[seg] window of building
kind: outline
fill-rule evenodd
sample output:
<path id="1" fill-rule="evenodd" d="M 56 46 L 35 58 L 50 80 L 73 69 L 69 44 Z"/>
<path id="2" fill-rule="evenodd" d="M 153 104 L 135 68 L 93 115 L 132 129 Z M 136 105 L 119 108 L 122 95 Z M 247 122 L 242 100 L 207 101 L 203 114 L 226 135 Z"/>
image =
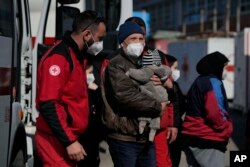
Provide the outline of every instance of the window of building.
<path id="1" fill-rule="evenodd" d="M 214 9 L 215 7 L 216 9 L 216 5 L 215 0 L 206 0 L 206 9 L 208 13 L 212 13 Z"/>
<path id="2" fill-rule="evenodd" d="M 173 19 L 174 16 L 173 15 L 174 11 L 173 13 L 173 3 L 168 3 L 170 4 L 165 4 L 164 7 L 165 8 L 165 12 L 164 15 L 165 13 L 165 18 L 163 23 L 166 28 L 170 27 L 174 27 L 173 22 L 174 17 Z"/>
<path id="3" fill-rule="evenodd" d="M 187 24 L 191 24 L 198 23 L 200 20 L 200 7 L 199 5 L 201 4 L 200 0 L 199 1 L 197 0 L 190 0 L 186 2 L 186 18 Z"/>
<path id="4" fill-rule="evenodd" d="M 107 1 L 93 0 L 95 1 L 91 0 L 93 1 L 86 1 L 86 7 L 87 9 L 91 9 L 97 11 L 105 18 L 106 18 L 107 26 L 107 30 L 110 31 L 114 31 L 117 27 L 119 23 L 121 10 L 121 0 L 111 0 Z"/>
<path id="5" fill-rule="evenodd" d="M 249 14 L 250 12 L 250 1 L 248 0 L 241 0 L 241 10 L 242 14 Z"/>

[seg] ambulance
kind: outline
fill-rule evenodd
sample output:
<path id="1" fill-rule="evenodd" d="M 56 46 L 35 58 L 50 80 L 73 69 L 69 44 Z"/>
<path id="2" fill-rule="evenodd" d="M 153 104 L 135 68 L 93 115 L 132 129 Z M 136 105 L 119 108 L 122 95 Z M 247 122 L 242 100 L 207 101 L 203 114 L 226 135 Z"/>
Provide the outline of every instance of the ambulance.
<path id="1" fill-rule="evenodd" d="M 236 36 L 235 41 L 235 50 L 236 54 L 235 59 L 235 80 L 234 91 L 235 96 L 233 102 L 233 107 L 238 110 L 242 111 L 245 115 L 248 111 L 249 113 L 250 105 L 250 28 L 246 28 Z"/>
<path id="2" fill-rule="evenodd" d="M 0 160 L 0 167 L 7 167 L 11 166 L 30 167 L 34 166 L 33 145 L 32 138 L 35 132 L 35 123 L 38 113 L 35 108 L 37 63 L 45 51 L 57 40 L 61 39 L 65 31 L 70 30 L 73 19 L 76 14 L 82 11 L 89 9 L 95 10 L 107 19 L 107 34 L 104 45 L 104 53 L 108 53 L 117 48 L 117 44 L 113 40 L 117 29 L 127 18 L 132 16 L 133 0 L 109 0 L 105 1 L 91 0 L 4 0 L 0 0 L 0 78 L 0 135 L 1 133 L 0 146 L 1 153 Z"/>
<path id="3" fill-rule="evenodd" d="M 0 164 L 1 167 L 18 166 L 18 167 L 33 166 L 33 155 L 31 138 L 26 136 L 25 127 L 24 123 L 22 122 L 23 116 L 23 112 L 26 106 L 22 106 L 21 102 L 26 92 L 32 91 L 29 87 L 25 87 L 22 91 L 23 82 L 25 77 L 31 76 L 31 71 L 29 71 L 29 65 L 24 61 L 31 58 L 32 51 L 31 44 L 31 33 L 29 16 L 28 1 L 26 0 L 0 0 L 0 66 L 0 136 L 0 151 L 1 149 Z"/>

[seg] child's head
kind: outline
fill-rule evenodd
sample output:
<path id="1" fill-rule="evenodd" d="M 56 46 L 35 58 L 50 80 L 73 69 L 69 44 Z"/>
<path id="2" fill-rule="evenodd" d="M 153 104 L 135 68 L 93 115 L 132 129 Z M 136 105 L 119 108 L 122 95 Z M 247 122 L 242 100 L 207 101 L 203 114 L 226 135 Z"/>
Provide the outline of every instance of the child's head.
<path id="1" fill-rule="evenodd" d="M 172 77 L 175 82 L 180 76 L 180 70 L 178 68 L 178 61 L 177 60 L 174 56 L 168 55 L 166 56 L 170 67 L 172 71 Z"/>

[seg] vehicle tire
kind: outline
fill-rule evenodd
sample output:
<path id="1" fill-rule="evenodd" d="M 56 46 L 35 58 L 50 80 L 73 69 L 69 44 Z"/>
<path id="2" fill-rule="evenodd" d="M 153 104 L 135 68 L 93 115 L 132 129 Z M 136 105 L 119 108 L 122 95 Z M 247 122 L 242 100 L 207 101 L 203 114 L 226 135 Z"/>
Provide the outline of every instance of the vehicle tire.
<path id="1" fill-rule="evenodd" d="M 16 156 L 12 162 L 10 163 L 10 167 L 25 167 L 25 163 L 24 154 L 22 150 L 19 150 L 17 154 L 16 155 Z"/>

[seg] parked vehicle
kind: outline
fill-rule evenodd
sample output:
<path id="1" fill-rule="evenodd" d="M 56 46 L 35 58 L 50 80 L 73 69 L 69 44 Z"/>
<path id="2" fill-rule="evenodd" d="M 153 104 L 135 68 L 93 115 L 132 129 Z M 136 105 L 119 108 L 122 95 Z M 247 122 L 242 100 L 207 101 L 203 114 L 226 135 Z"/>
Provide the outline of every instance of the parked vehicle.
<path id="1" fill-rule="evenodd" d="M 215 38 L 209 37 L 211 38 L 203 39 L 184 40 L 180 40 L 174 41 L 169 43 L 168 48 L 168 53 L 175 56 L 178 60 L 181 73 L 181 76 L 178 82 L 185 95 L 187 93 L 191 85 L 195 79 L 198 75 L 196 69 L 196 65 L 199 60 L 204 56 L 214 51 L 218 51 L 226 55 L 230 61 L 226 68 L 225 73 L 223 74 L 225 79 L 223 81 L 226 91 L 228 99 L 234 99 L 234 66 L 235 50 L 235 46 L 234 38 L 225 38 L 213 37 Z"/>
<path id="2" fill-rule="evenodd" d="M 235 79 L 234 90 L 235 94 L 233 102 L 233 107 L 244 112 L 245 114 L 250 108 L 250 80 L 249 82 L 250 76 L 250 28 L 245 28 L 244 31 L 238 34 L 235 39 Z"/>
<path id="3" fill-rule="evenodd" d="M 0 0 L 0 60 L 1 58 L 0 65 L 0 132 L 1 136 L 0 147 L 1 152 L 0 161 L 0 167 L 18 166 L 22 167 L 26 166 L 32 166 L 33 164 L 32 144 L 30 138 L 26 138 L 25 127 L 22 121 L 22 116 L 23 110 L 27 106 L 24 104 L 26 99 L 24 91 L 28 91 L 30 87 L 25 87 L 26 83 L 25 77 L 32 74 L 28 69 L 29 65 L 25 66 L 27 59 L 31 58 L 31 54 L 32 50 L 31 45 L 31 33 L 29 15 L 29 9 L 27 0 L 20 1 L 16 0 L 10 1 Z"/>
<path id="4" fill-rule="evenodd" d="M 128 17 L 132 16 L 132 0 L 124 0 L 102 1 L 98 1 L 72 0 L 0 0 L 0 81 L 0 134 L 2 135 L 0 145 L 0 149 L 2 153 L 0 157 L 0 167 L 18 166 L 22 167 L 25 166 L 32 167 L 34 162 L 32 142 L 30 136 L 34 135 L 36 118 L 38 114 L 35 108 L 36 84 L 36 80 L 37 64 L 42 55 L 54 42 L 62 37 L 66 30 L 70 30 L 73 19 L 76 14 L 87 9 L 95 10 L 99 12 L 107 19 L 108 31 L 104 43 L 104 50 L 102 54 L 107 54 L 118 47 L 118 42 L 116 42 L 116 30 Z"/>

